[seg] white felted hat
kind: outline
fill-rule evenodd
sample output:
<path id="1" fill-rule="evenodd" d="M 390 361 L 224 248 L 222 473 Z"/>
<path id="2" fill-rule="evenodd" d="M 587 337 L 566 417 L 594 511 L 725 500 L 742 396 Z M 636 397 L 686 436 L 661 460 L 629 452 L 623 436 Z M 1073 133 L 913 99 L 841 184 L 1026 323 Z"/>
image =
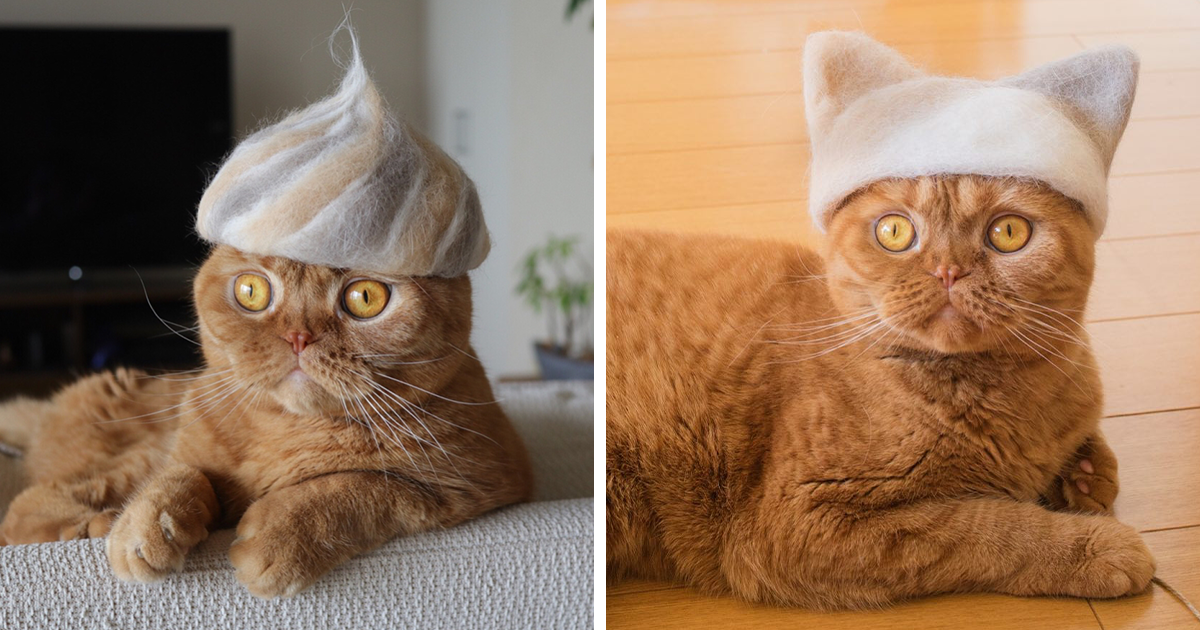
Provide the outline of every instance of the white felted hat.
<path id="1" fill-rule="evenodd" d="M 480 266 L 491 248 L 477 191 L 459 165 L 429 140 L 391 114 L 363 66 L 352 30 L 353 57 L 336 93 L 250 135 L 233 150 L 207 188 L 199 204 L 196 226 L 202 238 L 256 254 L 284 257 L 306 263 L 398 275 L 454 277 Z"/>
<path id="2" fill-rule="evenodd" d="M 1128 120 L 1137 81 L 1138 59 L 1130 49 L 1119 45 L 1097 48 L 996 82 L 935 76 L 919 71 L 895 51 L 860 33 L 829 31 L 809 35 L 804 52 L 804 92 L 812 155 L 808 209 L 819 228 L 824 229 L 829 217 L 851 193 L 877 180 L 947 174 L 1021 177 L 1039 180 L 1082 205 L 1098 239 L 1107 218 L 1107 178 L 1113 155 Z"/>

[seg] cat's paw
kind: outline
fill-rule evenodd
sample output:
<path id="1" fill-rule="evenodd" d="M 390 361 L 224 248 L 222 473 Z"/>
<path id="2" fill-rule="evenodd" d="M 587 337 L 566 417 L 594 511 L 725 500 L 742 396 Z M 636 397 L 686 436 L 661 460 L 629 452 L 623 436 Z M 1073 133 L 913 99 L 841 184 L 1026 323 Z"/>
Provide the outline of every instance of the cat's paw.
<path id="1" fill-rule="evenodd" d="M 1115 456 L 1107 449 L 1093 449 L 1090 444 L 1086 444 L 1080 450 L 1078 459 L 1062 476 L 1060 480 L 1062 493 L 1068 510 L 1111 515 L 1119 489 Z"/>
<path id="2" fill-rule="evenodd" d="M 188 550 L 208 537 L 205 519 L 197 514 L 195 509 L 172 510 L 160 509 L 151 501 L 134 502 L 113 524 L 106 541 L 106 552 L 112 568 L 117 577 L 125 581 L 150 582 L 159 581 L 172 572 L 181 570 Z M 106 525 L 102 522 L 95 525 L 99 528 Z"/>
<path id="3" fill-rule="evenodd" d="M 92 538 L 104 538 L 109 534 L 120 513 L 115 509 L 107 509 L 97 514 L 88 521 L 87 526 L 87 537 Z"/>
<path id="4" fill-rule="evenodd" d="M 25 490 L 12 501 L 0 527 L 0 536 L 10 544 L 23 544 L 72 540 L 103 536 L 109 529 L 104 525 L 112 518 L 113 510 L 100 510 L 79 500 L 73 493 L 74 488 L 53 484 L 31 486 Z"/>
<path id="5" fill-rule="evenodd" d="M 1081 545 L 1080 556 L 1065 585 L 1067 593 L 1075 596 L 1108 598 L 1140 593 L 1146 589 L 1156 570 L 1155 559 L 1136 530 L 1113 519 L 1102 519 L 1097 521 Z"/>
<path id="6" fill-rule="evenodd" d="M 273 510 L 269 508 L 270 501 L 267 497 L 252 505 L 241 518 L 237 530 L 237 536 L 230 550 L 230 559 L 236 571 L 235 576 L 254 596 L 261 598 L 292 597 L 306 589 L 333 566 L 317 554 L 317 543 L 307 538 L 288 515 L 287 510 Z"/>

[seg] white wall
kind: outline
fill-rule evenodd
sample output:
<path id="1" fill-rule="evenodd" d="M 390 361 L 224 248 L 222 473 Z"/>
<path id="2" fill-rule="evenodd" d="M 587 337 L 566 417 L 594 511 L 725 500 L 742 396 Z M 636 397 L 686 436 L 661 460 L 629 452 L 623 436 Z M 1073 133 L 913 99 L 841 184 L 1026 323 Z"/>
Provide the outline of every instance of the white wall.
<path id="1" fill-rule="evenodd" d="M 589 4 L 569 22 L 564 20 L 566 0 L 518 0 L 514 2 L 513 29 L 513 121 L 514 135 L 512 161 L 513 169 L 514 228 L 510 240 L 517 256 L 509 264 L 510 276 L 516 282 L 512 270 L 526 251 L 544 242 L 548 235 L 578 235 L 583 253 L 591 260 L 593 243 L 594 131 L 593 35 L 588 23 L 592 10 Z M 510 306 L 516 308 L 514 334 L 509 339 L 510 351 L 529 355 L 529 339 L 545 336 L 545 324 L 517 301 Z"/>
<path id="2" fill-rule="evenodd" d="M 329 0 L 10 0 L 0 3 L 0 23 L 11 26 L 224 27 L 232 30 L 234 124 L 240 138 L 257 127 L 261 118 L 271 118 L 325 96 L 334 87 L 341 73 L 331 58 L 326 39 L 344 18 L 342 3 Z M 423 71 L 425 2 L 421 0 L 353 0 L 351 18 L 360 37 L 361 52 L 388 103 L 419 127 L 426 127 Z"/>
<path id="3" fill-rule="evenodd" d="M 475 275 L 476 309 L 474 345 L 492 376 L 536 374 L 531 340 L 545 336 L 545 321 L 527 309 L 514 294 L 517 263 L 528 249 L 543 242 L 548 234 L 580 236 L 590 258 L 593 227 L 593 36 L 589 25 L 590 7 L 568 23 L 564 18 L 566 0 L 431 0 L 426 10 L 428 112 L 432 136 L 458 160 L 477 183 L 495 245 L 489 258 Z M 455 115 L 462 111 L 469 115 L 464 152 Z"/>

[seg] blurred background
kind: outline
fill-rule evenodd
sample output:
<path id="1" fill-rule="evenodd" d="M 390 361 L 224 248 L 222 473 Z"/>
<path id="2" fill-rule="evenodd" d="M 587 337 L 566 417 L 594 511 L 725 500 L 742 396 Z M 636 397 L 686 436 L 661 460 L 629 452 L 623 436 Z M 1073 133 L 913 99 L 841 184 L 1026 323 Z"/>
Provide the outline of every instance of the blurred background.
<path id="1" fill-rule="evenodd" d="M 173 369 L 195 366 L 199 358 L 191 330 L 190 278 L 207 250 L 191 231 L 195 207 L 207 179 L 236 142 L 267 120 L 324 97 L 341 77 L 326 40 L 344 17 L 343 4 L 326 0 L 257 1 L 63 0 L 0 3 L 0 70 L 7 83 L 0 114 L 7 123 L 0 166 L 0 394 L 44 392 L 86 371 L 120 365 Z M 504 380 L 551 376 L 591 377 L 593 138 L 592 6 L 581 0 L 359 0 L 349 9 L 369 69 L 392 109 L 428 134 L 460 162 L 478 186 L 493 239 L 492 255 L 474 275 L 476 318 L 473 343 L 491 377 Z"/>

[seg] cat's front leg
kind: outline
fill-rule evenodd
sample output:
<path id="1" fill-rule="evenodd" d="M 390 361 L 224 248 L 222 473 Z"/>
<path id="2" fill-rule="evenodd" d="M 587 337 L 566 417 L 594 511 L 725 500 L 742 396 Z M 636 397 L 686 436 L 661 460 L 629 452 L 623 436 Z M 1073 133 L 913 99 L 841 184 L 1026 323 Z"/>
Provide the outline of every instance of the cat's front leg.
<path id="1" fill-rule="evenodd" d="M 106 542 L 107 555 L 115 574 L 122 580 L 148 582 L 160 580 L 170 573 L 181 569 L 186 555 L 195 545 L 207 538 L 208 528 L 218 516 L 219 505 L 211 483 L 203 473 L 191 466 L 178 464 L 168 467 L 154 477 L 133 499 L 114 524 Z"/>
<path id="2" fill-rule="evenodd" d="M 381 472 L 364 472 L 329 474 L 268 493 L 251 505 L 239 521 L 236 539 L 230 550 L 230 558 L 236 570 L 236 577 L 254 595 L 262 598 L 291 597 L 306 589 L 327 572 L 354 556 L 372 549 L 398 535 L 411 533 L 450 523 L 444 507 L 439 507 L 425 486 Z"/>
<path id="3" fill-rule="evenodd" d="M 925 502 L 859 514 L 846 510 L 830 511 L 820 521 L 795 523 L 772 512 L 768 532 L 735 536 L 725 555 L 725 575 L 734 591 L 752 600 L 777 599 L 821 608 L 861 608 L 945 592 L 990 591 L 1025 596 L 1117 597 L 1144 591 L 1155 571 L 1155 560 L 1135 530 L 1107 516 L 1050 511 L 1034 504 L 1002 499 L 976 498 Z M 794 560 L 777 552 L 782 549 L 800 549 Z"/>
<path id="4" fill-rule="evenodd" d="M 0 526 L 0 544 L 22 544 L 103 537 L 109 531 L 116 511 L 112 506 L 116 502 L 110 487 L 103 478 L 93 477 L 66 483 L 54 481 L 30 486 L 14 498 Z"/>
<path id="5" fill-rule="evenodd" d="M 1101 433 L 1097 431 L 1078 450 L 1056 481 L 1061 485 L 1061 492 L 1067 509 L 1112 515 L 1115 500 L 1119 490 L 1117 460 L 1115 454 L 1105 441 Z"/>

